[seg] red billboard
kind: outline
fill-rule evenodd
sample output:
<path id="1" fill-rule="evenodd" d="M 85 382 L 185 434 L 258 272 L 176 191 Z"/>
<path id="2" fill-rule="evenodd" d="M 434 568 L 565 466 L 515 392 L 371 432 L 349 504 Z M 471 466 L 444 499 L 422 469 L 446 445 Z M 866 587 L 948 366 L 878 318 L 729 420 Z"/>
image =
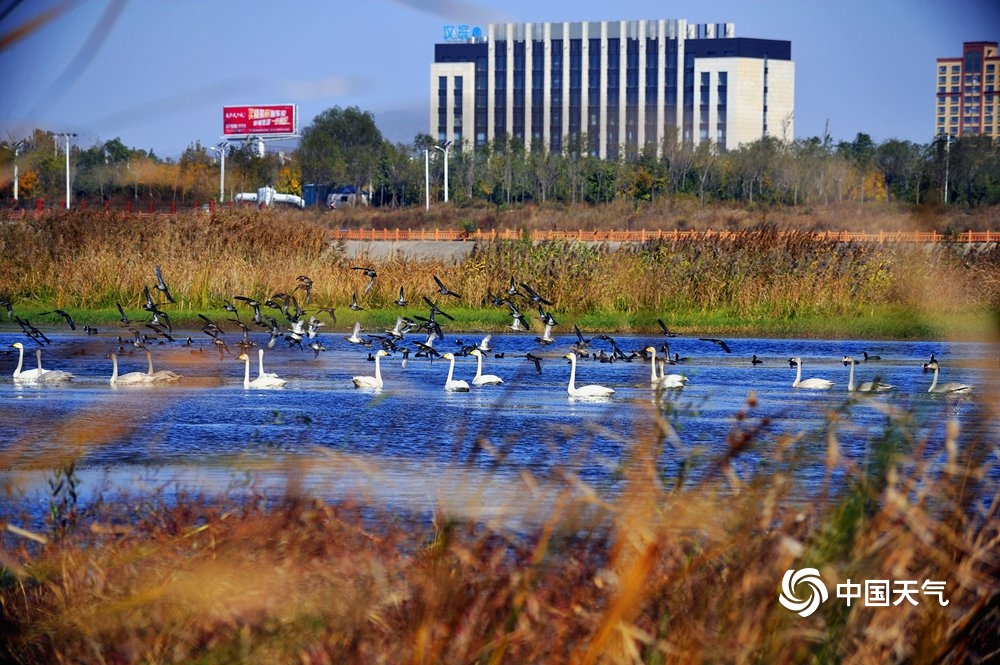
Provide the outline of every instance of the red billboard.
<path id="1" fill-rule="evenodd" d="M 229 138 L 265 135 L 296 135 L 298 123 L 297 106 L 290 104 L 271 105 L 223 106 L 223 136 Z"/>

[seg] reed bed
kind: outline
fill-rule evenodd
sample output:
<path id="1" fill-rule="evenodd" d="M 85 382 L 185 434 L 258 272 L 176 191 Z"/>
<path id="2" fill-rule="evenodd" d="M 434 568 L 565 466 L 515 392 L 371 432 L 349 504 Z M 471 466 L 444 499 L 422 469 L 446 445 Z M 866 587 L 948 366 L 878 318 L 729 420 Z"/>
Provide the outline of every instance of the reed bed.
<path id="1" fill-rule="evenodd" d="M 116 303 L 141 315 L 145 288 L 153 284 L 153 265 L 161 265 L 177 304 L 170 313 L 197 323 L 196 312 L 218 311 L 237 294 L 262 300 L 289 291 L 305 306 L 305 291 L 293 292 L 302 274 L 314 280 L 308 305 L 344 311 L 355 295 L 370 317 L 380 325 L 395 317 L 394 301 L 401 286 L 412 307 L 423 308 L 423 297 L 438 300 L 434 275 L 462 295 L 462 307 L 489 311 L 494 295 L 504 296 L 510 277 L 526 282 L 554 303 L 553 310 L 562 315 L 608 321 L 617 329 L 654 325 L 656 317 L 681 326 L 692 316 L 702 321 L 720 315 L 744 324 L 838 317 L 860 318 L 886 310 L 922 311 L 945 316 L 994 311 L 1000 306 L 1000 248 L 968 249 L 961 245 L 917 246 L 903 244 L 843 243 L 815 238 L 808 233 L 761 223 L 742 234 L 700 240 L 661 240 L 619 247 L 578 242 L 501 241 L 477 245 L 469 258 L 459 263 L 437 259 L 347 257 L 342 247 L 328 239 L 324 227 L 281 212 L 242 209 L 214 214 L 140 217 L 85 210 L 6 222 L 0 231 L 0 296 L 31 309 L 59 307 L 78 314 L 94 309 L 114 313 Z M 358 268 L 371 265 L 380 275 L 369 292 L 368 279 Z M 472 318 L 486 323 L 506 320 L 504 316 L 480 315 Z"/>
<path id="2" fill-rule="evenodd" d="M 553 498 L 537 522 L 515 528 L 473 515 L 387 511 L 359 499 L 333 502 L 303 493 L 291 469 L 284 494 L 257 493 L 242 501 L 191 495 L 168 499 L 157 495 L 75 506 L 72 465 L 56 473 L 48 532 L 32 533 L 5 522 L 0 579 L 0 658 L 3 662 L 144 663 L 230 662 L 253 663 L 606 663 L 785 662 L 974 663 L 996 658 L 996 635 L 1000 627 L 1000 499 L 996 439 L 960 433 L 958 423 L 943 413 L 943 437 L 921 439 L 904 413 L 887 412 L 887 429 L 867 460 L 849 459 L 840 453 L 840 440 L 852 435 L 849 403 L 817 431 L 775 436 L 749 396 L 718 455 L 686 448 L 679 432 L 686 416 L 667 403 L 651 413 L 649 428 L 633 433 L 619 468 L 620 490 L 611 494 L 566 472 L 528 484 L 550 487 Z M 866 580 L 944 581 L 942 598 L 917 592 L 912 602 L 872 607 L 837 596 L 837 585 Z M 815 567 L 830 590 L 830 598 L 805 618 L 778 603 L 784 572 Z M 801 464 L 825 467 L 823 486 L 808 499 L 795 475 Z M 679 476 L 665 476 L 659 461 L 665 453 L 687 460 Z M 987 401 L 978 415 L 995 423 L 997 414 Z M 836 476 L 846 478 L 842 491 L 833 490 Z M 745 464 L 748 454 L 768 462 Z"/>

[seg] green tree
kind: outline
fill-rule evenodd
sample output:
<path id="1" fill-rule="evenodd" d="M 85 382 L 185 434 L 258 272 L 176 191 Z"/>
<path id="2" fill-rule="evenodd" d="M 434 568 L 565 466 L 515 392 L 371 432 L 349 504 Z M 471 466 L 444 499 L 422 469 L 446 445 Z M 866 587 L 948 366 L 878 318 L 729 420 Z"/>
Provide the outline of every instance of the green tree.
<path id="1" fill-rule="evenodd" d="M 372 182 L 379 161 L 384 140 L 375 123 L 374 116 L 355 107 L 345 109 L 334 107 L 319 114 L 310 125 L 303 130 L 298 155 L 304 177 L 308 182 L 353 184 L 359 190 Z"/>

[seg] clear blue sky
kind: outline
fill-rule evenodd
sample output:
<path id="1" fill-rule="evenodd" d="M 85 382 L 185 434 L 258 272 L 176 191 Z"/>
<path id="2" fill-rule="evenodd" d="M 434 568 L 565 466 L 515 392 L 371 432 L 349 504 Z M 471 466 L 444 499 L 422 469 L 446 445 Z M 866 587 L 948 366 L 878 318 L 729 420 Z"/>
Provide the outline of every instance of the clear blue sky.
<path id="1" fill-rule="evenodd" d="M 834 140 L 852 140 L 858 132 L 868 133 L 877 143 L 893 137 L 928 144 L 934 133 L 935 58 L 960 55 L 963 41 L 1000 41 L 1000 0 L 691 0 L 545 1 L 401 0 L 260 2 L 253 0 L 0 0 L 0 139 L 20 139 L 34 128 L 79 133 L 77 144 L 86 147 L 117 137 L 129 147 L 154 150 L 160 157 L 176 157 L 195 140 L 210 146 L 221 140 L 223 105 L 297 103 L 303 127 L 327 108 L 355 106 L 372 113 L 385 138 L 409 144 L 418 132 L 428 132 L 429 70 L 435 43 L 443 40 L 444 25 L 486 26 L 490 22 L 681 19 L 696 23 L 735 23 L 737 36 L 789 40 L 796 65 L 795 138 L 823 135 L 826 127 Z M 35 30 L 21 30 L 51 8 L 56 14 Z"/>

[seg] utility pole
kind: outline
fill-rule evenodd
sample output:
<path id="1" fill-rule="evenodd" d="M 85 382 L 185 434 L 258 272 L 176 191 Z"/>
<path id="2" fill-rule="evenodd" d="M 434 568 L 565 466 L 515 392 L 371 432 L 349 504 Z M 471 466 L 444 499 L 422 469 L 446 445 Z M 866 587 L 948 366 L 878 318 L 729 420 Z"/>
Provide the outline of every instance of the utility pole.
<path id="1" fill-rule="evenodd" d="M 26 144 L 26 140 L 20 140 L 15 143 L 14 148 L 14 175 L 13 196 L 15 203 L 19 201 L 19 190 L 18 167 L 17 159 L 20 153 L 22 147 Z"/>
<path id="2" fill-rule="evenodd" d="M 220 204 L 224 203 L 225 197 L 224 182 L 225 184 L 225 160 L 228 143 L 224 141 L 211 148 L 220 154 L 220 193 L 219 200 Z"/>
<path id="3" fill-rule="evenodd" d="M 69 132 L 68 132 L 58 134 L 65 138 L 66 173 L 66 202 L 65 206 L 68 211 L 71 205 L 70 174 L 70 138 L 75 138 L 78 134 Z"/>

